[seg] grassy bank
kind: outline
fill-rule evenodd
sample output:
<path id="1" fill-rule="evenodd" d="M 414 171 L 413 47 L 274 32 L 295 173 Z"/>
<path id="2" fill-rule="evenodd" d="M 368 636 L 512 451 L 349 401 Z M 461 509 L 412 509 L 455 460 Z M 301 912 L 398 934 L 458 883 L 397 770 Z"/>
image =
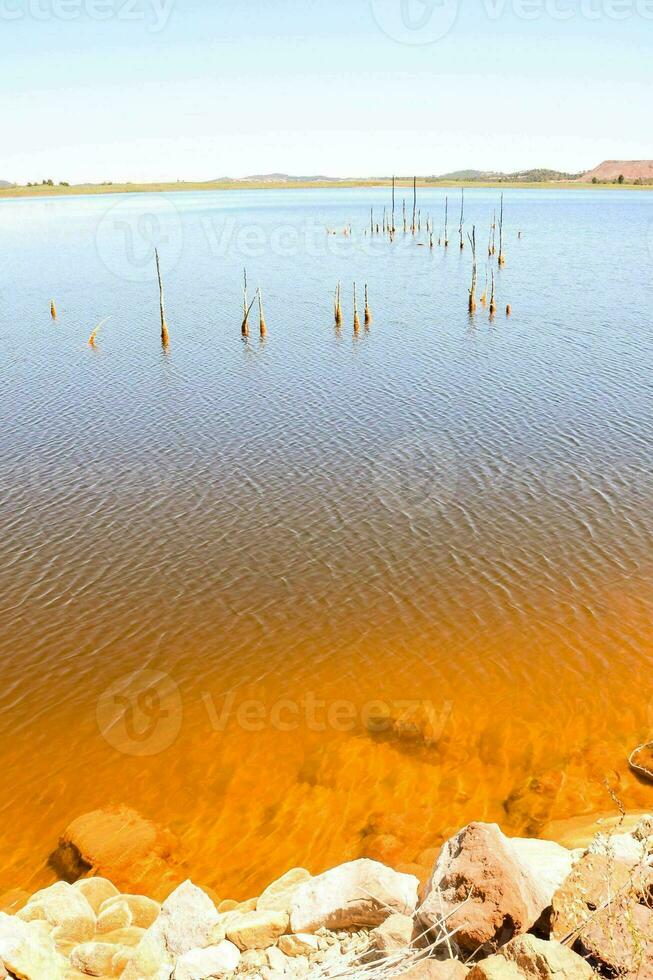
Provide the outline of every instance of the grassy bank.
<path id="1" fill-rule="evenodd" d="M 51 185 L 17 186 L 0 189 L 0 198 L 25 198 L 82 195 L 203 191 L 239 190 L 344 188 L 389 187 L 391 183 L 385 179 L 290 182 L 265 181 L 239 181 L 144 183 L 81 184 L 69 186 Z M 437 187 L 441 188 L 456 187 L 514 189 L 575 189 L 579 190 L 622 189 L 641 191 L 653 190 L 653 185 L 615 184 L 596 184 L 571 181 L 537 182 L 417 180 L 420 188 Z M 397 181 L 397 187 L 412 189 L 412 181 Z"/>

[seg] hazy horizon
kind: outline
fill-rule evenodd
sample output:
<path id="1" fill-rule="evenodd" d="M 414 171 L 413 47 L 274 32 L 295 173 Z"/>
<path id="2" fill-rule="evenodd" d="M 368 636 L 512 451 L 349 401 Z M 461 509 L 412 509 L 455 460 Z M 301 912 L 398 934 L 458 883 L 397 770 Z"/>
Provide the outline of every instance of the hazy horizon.
<path id="1" fill-rule="evenodd" d="M 247 0 L 191 0 L 182 6 L 181 0 L 5 0 L 0 5 L 2 72 L 0 103 L 4 125 L 0 178 L 18 183 L 48 179 L 71 182 L 207 180 L 269 172 L 361 177 L 395 173 L 441 174 L 467 168 L 508 172 L 543 167 L 571 172 L 587 171 L 606 159 L 647 159 L 653 152 L 641 123 L 648 109 L 649 61 L 653 35 L 653 0 L 330 0 Z"/>

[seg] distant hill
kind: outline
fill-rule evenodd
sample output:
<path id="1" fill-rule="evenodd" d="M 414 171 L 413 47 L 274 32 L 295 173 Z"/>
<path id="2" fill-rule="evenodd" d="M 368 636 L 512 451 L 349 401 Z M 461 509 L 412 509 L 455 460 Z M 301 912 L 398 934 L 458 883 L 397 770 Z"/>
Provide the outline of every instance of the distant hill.
<path id="1" fill-rule="evenodd" d="M 579 177 L 582 182 L 610 182 L 617 181 L 622 175 L 625 181 L 632 182 L 639 181 L 643 183 L 653 183 L 653 160 L 634 161 L 610 160 L 603 163 Z"/>
<path id="2" fill-rule="evenodd" d="M 491 171 L 463 170 L 442 175 L 439 179 L 444 180 L 467 181 L 520 182 L 546 182 L 578 180 L 581 175 L 577 173 L 570 173 L 540 168 L 530 170 L 507 173 Z"/>
<path id="3" fill-rule="evenodd" d="M 3 180 L 0 180 L 0 187 L 5 188 L 14 186 L 11 182 Z"/>
<path id="4" fill-rule="evenodd" d="M 249 182 L 276 182 L 280 183 L 293 182 L 300 182 L 304 183 L 315 182 L 332 182 L 337 183 L 347 178 L 336 178 L 320 175 L 298 176 L 294 176 L 282 173 L 272 173 L 270 174 L 252 175 L 240 178 L 232 178 L 226 177 L 218 178 L 218 182 L 234 183 Z"/>

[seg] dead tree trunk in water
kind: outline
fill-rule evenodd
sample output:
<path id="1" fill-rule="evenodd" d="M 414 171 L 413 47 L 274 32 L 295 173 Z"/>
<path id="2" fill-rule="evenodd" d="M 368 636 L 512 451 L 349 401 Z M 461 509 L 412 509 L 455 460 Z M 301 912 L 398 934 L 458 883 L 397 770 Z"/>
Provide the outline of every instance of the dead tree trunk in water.
<path id="1" fill-rule="evenodd" d="M 392 214 L 391 221 L 392 225 L 391 230 L 394 235 L 395 229 L 395 176 L 393 176 L 392 181 Z"/>
<path id="2" fill-rule="evenodd" d="M 358 334 L 360 330 L 360 321 L 358 312 L 357 303 L 356 283 L 354 281 L 353 288 L 354 312 L 354 333 Z"/>
<path id="3" fill-rule="evenodd" d="M 505 263 L 505 256 L 503 250 L 503 206 L 504 196 L 502 193 L 501 198 L 500 214 L 499 225 L 499 248 L 498 265 L 502 267 Z"/>
<path id="4" fill-rule="evenodd" d="M 472 314 L 476 311 L 477 306 L 476 299 L 477 277 L 476 241 L 475 226 L 473 226 L 472 233 L 469 237 L 472 250 L 472 278 L 469 293 L 469 313 Z"/>
<path id="5" fill-rule="evenodd" d="M 412 226 L 412 233 L 415 234 L 416 230 L 416 177 L 414 177 L 413 182 L 413 203 Z"/>
<path id="6" fill-rule="evenodd" d="M 156 265 L 159 289 L 160 311 L 161 329 L 161 338 L 162 346 L 166 349 L 169 345 L 169 334 L 165 316 L 164 299 L 163 288 L 158 250 L 156 248 L 155 253 Z"/>
<path id="7" fill-rule="evenodd" d="M 444 235 L 444 247 L 447 248 L 449 244 L 448 237 L 448 197 L 445 197 L 445 212 Z"/>
<path id="8" fill-rule="evenodd" d="M 463 250 L 464 248 L 464 188 L 462 188 L 461 195 L 461 211 L 459 231 L 460 239 L 460 249 Z"/>

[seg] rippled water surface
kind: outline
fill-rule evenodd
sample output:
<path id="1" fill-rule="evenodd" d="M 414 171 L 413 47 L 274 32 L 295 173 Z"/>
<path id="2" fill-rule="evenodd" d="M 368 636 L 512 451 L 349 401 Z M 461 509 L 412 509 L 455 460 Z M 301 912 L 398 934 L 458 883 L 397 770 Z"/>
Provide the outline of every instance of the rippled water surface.
<path id="1" fill-rule="evenodd" d="M 653 789 L 629 774 L 625 758 L 636 744 L 653 736 L 651 618 L 653 545 L 653 195 L 618 191 L 507 191 L 505 268 L 496 272 L 499 313 L 492 322 L 482 306 L 471 321 L 466 308 L 471 255 L 457 246 L 458 191 L 450 191 L 450 248 L 437 247 L 445 191 L 420 191 L 421 215 L 434 215 L 436 246 L 429 250 L 426 236 L 369 237 L 369 208 L 390 204 L 385 189 L 316 191 L 259 191 L 0 202 L 0 353 L 2 372 L 0 592 L 2 659 L 3 828 L 0 885 L 31 887 L 48 879 L 47 856 L 71 818 L 109 802 L 124 802 L 169 826 L 181 839 L 193 877 L 226 897 L 246 898 L 285 868 L 301 863 L 314 871 L 361 854 L 424 869 L 441 837 L 471 818 L 498 820 L 511 832 L 537 833 L 548 820 L 611 808 L 604 778 L 629 808 L 653 806 Z M 466 192 L 466 225 L 478 225 L 480 289 L 484 287 L 488 231 L 498 192 L 478 189 Z M 250 341 L 240 339 L 242 269 L 247 266 L 251 294 L 261 285 L 269 334 L 261 344 L 254 307 Z M 161 350 L 152 238 L 160 245 L 171 346 Z M 372 329 L 352 334 L 351 281 L 369 284 Z M 343 282 L 343 330 L 333 328 L 332 297 L 337 280 Z M 94 350 L 86 342 L 91 329 L 106 316 Z"/>

